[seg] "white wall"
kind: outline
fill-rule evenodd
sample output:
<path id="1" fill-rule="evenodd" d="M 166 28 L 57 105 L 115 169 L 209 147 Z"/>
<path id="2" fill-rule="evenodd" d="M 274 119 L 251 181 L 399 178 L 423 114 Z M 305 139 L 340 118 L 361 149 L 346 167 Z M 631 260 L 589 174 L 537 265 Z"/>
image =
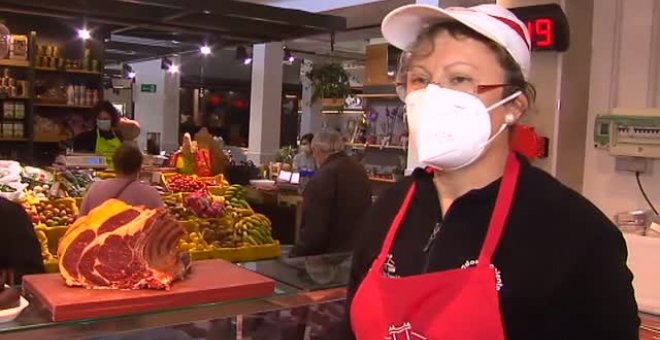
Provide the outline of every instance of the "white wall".
<path id="1" fill-rule="evenodd" d="M 126 111 L 126 116 L 131 117 L 133 113 L 132 111 L 133 95 L 133 88 L 123 88 L 121 89 L 104 89 L 104 93 L 103 98 L 115 104 L 121 104 L 125 105 Z"/>
<path id="2" fill-rule="evenodd" d="M 660 1 L 648 0 L 596 0 L 594 4 L 593 40 L 592 44 L 593 54 L 591 69 L 590 94 L 588 116 L 589 122 L 586 139 L 585 170 L 583 193 L 605 212 L 610 217 L 616 212 L 647 207 L 637 187 L 633 174 L 614 172 L 614 159 L 606 151 L 593 149 L 593 125 L 596 115 L 606 113 L 613 107 L 629 107 L 640 108 L 658 105 L 658 60 L 660 53 L 658 38 L 658 31 L 660 27 Z M 652 166 L 652 173 L 643 175 L 642 181 L 652 201 L 660 203 L 660 161 L 654 160 Z"/>
<path id="3" fill-rule="evenodd" d="M 146 148 L 146 137 L 148 132 L 157 132 L 161 133 L 161 149 L 166 150 L 173 150 L 178 148 L 179 96 L 179 74 L 171 74 L 161 69 L 161 59 L 130 64 L 137 75 L 134 87 L 135 119 L 141 124 L 141 132 L 138 142 L 141 148 Z M 156 84 L 156 93 L 141 92 L 141 84 Z M 179 60 L 173 59 L 176 64 Z"/>

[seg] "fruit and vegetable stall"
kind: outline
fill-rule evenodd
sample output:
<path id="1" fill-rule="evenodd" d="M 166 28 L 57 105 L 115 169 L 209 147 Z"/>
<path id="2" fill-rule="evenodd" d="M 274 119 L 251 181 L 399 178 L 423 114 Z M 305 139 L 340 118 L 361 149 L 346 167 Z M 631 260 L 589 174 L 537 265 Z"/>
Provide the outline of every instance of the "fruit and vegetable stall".
<path id="1" fill-rule="evenodd" d="M 280 253 L 280 244 L 271 234 L 272 222 L 267 216 L 255 212 L 247 200 L 245 187 L 231 184 L 221 175 L 214 177 L 203 177 L 173 173 L 163 173 L 159 183 L 154 184 L 162 195 L 162 199 L 169 214 L 181 223 L 187 234 L 179 240 L 179 249 L 190 253 L 193 260 L 211 259 L 218 258 L 236 262 L 249 261 L 278 257 Z M 97 172 L 89 169 L 77 170 L 63 168 L 55 169 L 44 169 L 32 167 L 22 167 L 17 162 L 7 161 L 0 161 L 0 196 L 19 203 L 23 206 L 34 226 L 37 237 L 41 245 L 42 253 L 47 272 L 58 271 L 57 245 L 68 227 L 75 223 L 82 198 L 89 187 L 94 181 L 115 176 L 111 173 Z"/>

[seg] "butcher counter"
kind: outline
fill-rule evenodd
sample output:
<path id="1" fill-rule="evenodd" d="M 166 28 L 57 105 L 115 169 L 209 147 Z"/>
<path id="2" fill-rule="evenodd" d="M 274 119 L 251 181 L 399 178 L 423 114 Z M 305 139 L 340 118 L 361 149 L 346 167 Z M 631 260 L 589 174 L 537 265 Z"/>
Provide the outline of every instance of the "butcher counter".
<path id="1" fill-rule="evenodd" d="M 302 258 L 285 258 L 240 264 L 241 266 L 275 280 L 275 290 L 269 297 L 204 304 L 146 313 L 129 314 L 114 317 L 61 322 L 52 322 L 50 313 L 34 296 L 26 296 L 31 303 L 14 321 L 0 324 L 0 340 L 9 339 L 166 339 L 239 339 L 245 338 L 258 339 L 302 339 L 305 334 L 324 332 L 337 325 L 344 310 L 345 288 L 350 267 L 350 254 L 334 254 Z"/>
<path id="2" fill-rule="evenodd" d="M 239 264 L 246 268 L 275 280 L 275 290 L 269 297 L 190 306 L 155 312 L 123 315 L 109 318 L 90 319 L 67 322 L 51 322 L 48 310 L 35 299 L 28 296 L 31 303 L 14 322 L 0 323 L 0 339 L 95 339 L 99 340 L 170 339 L 303 339 L 306 334 L 320 334 L 331 331 L 336 327 L 344 312 L 345 287 L 349 277 L 350 257 L 347 253 L 299 258 L 285 258 Z M 642 325 L 640 331 L 640 340 L 660 340 L 660 316 L 641 314 Z"/>

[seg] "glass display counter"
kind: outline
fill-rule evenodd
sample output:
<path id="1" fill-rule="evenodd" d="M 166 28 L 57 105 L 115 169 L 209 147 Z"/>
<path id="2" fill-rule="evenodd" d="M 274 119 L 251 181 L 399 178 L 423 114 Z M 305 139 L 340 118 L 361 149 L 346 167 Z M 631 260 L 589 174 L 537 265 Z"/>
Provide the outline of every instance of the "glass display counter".
<path id="1" fill-rule="evenodd" d="M 81 320 L 66 322 L 51 322 L 50 312 L 33 297 L 27 296 L 31 303 L 15 321 L 0 324 L 0 339 L 71 339 L 84 338 L 104 340 L 109 339 L 251 339 L 302 339 L 306 336 L 315 338 L 314 334 L 326 334 L 329 328 L 336 327 L 344 312 L 345 287 L 348 280 L 350 265 L 350 256 L 346 254 L 335 254 L 300 258 L 288 258 L 239 264 L 246 268 L 276 280 L 276 288 L 272 295 L 264 298 L 222 302 L 171 309 L 148 313 L 130 314 L 107 318 Z"/>

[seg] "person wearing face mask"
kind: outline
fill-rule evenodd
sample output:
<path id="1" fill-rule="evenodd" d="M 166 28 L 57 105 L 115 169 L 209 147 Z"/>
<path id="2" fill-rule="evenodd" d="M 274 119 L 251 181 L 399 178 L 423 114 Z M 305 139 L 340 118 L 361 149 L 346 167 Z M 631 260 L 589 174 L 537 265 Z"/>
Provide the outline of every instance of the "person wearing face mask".
<path id="1" fill-rule="evenodd" d="M 302 136 L 300 141 L 299 152 L 294 156 L 293 161 L 293 167 L 294 171 L 299 171 L 304 170 L 313 171 L 317 168 L 313 157 L 312 156 L 311 144 L 313 139 L 313 134 L 309 133 Z"/>
<path id="2" fill-rule="evenodd" d="M 136 138 L 139 133 L 139 125 L 135 122 L 127 120 L 122 122 L 120 114 L 111 102 L 107 101 L 101 101 L 95 106 L 94 111 L 96 114 L 96 128 L 90 131 L 80 134 L 73 139 L 73 148 L 75 152 L 92 153 L 105 156 L 109 165 L 112 165 L 112 156 L 125 139 L 130 140 Z M 123 131 L 128 131 L 129 137 L 125 138 Z"/>
<path id="3" fill-rule="evenodd" d="M 362 237 L 354 254 L 347 296 L 348 317 L 345 338 L 370 339 L 637 339 L 640 320 L 631 283 L 632 275 L 626 264 L 627 250 L 621 232 L 588 200 L 509 150 L 509 129 L 526 111 L 536 94 L 528 83 L 530 71 L 530 37 L 524 24 L 509 11 L 499 5 L 487 4 L 468 8 L 457 7 L 444 9 L 427 5 L 407 5 L 390 12 L 382 21 L 382 33 L 388 42 L 404 51 L 397 91 L 405 97 L 411 141 L 425 169 L 418 169 L 379 198 L 365 218 Z"/>
<path id="4" fill-rule="evenodd" d="M 316 163 L 318 169 L 306 186 L 303 193 L 302 220 L 300 235 L 293 250 L 294 256 L 303 256 L 352 251 L 360 220 L 371 205 L 371 186 L 365 169 L 361 164 L 347 155 L 344 151 L 344 144 L 340 134 L 333 130 L 321 130 L 313 139 L 311 144 L 312 156 Z"/>

